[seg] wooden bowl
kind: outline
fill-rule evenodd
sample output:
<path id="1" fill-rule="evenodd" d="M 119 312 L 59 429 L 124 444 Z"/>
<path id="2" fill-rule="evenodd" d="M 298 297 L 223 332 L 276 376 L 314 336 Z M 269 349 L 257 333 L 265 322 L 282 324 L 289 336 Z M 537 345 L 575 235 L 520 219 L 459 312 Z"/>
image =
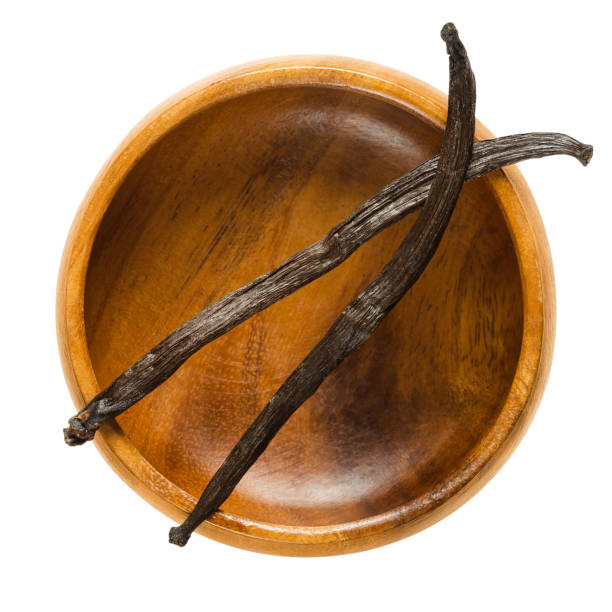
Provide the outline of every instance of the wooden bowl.
<path id="1" fill-rule="evenodd" d="M 382 66 L 345 58 L 310 56 L 261 61 L 220 73 L 183 91 L 147 116 L 117 149 L 94 182 L 78 212 L 66 244 L 59 280 L 57 310 L 60 350 L 67 381 L 78 409 L 170 331 L 205 307 L 316 240 L 387 182 L 440 151 L 447 97 L 418 80 Z M 447 234 L 425 274 L 365 344 L 345 361 L 295 414 L 222 507 L 198 532 L 214 539 L 251 550 L 288 555 L 328 555 L 363 550 L 405 537 L 439 520 L 471 497 L 502 465 L 521 438 L 538 404 L 549 370 L 554 332 L 554 285 L 549 249 L 537 208 L 518 169 L 511 167 L 465 185 Z M 335 270 L 243 324 L 198 352 L 168 382 L 96 434 L 96 446 L 115 471 L 139 494 L 174 520 L 181 522 L 220 463 L 276 389 L 321 337 L 347 303 L 381 270 L 414 220 L 414 214 L 376 237 Z M 477 125 L 477 140 L 492 136 L 482 125 Z"/>

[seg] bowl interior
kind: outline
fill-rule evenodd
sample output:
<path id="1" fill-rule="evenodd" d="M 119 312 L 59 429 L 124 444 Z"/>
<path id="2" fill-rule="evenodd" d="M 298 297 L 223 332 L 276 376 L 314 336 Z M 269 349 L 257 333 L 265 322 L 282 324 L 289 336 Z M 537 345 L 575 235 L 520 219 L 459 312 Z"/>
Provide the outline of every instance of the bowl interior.
<path id="1" fill-rule="evenodd" d="M 317 240 L 387 182 L 440 151 L 442 132 L 422 119 L 382 99 L 355 90 L 316 86 L 264 89 L 224 101 L 183 122 L 153 147 L 129 174 L 109 206 L 96 237 L 86 278 L 85 317 L 88 347 L 99 385 L 106 385 L 169 332 L 209 304 L 275 266 L 297 250 Z M 426 273 L 363 346 L 341 364 L 307 403 L 298 410 L 222 507 L 231 514 L 251 520 L 298 526 L 328 525 L 363 519 L 401 506 L 443 483 L 488 431 L 501 410 L 517 366 L 523 327 L 521 284 L 515 252 L 494 192 L 485 178 L 465 185 L 450 226 Z M 172 378 L 118 419 L 119 425 L 142 455 L 163 475 L 195 498 L 270 396 L 312 348 L 349 301 L 380 271 L 412 224 L 410 217 L 371 240 L 338 268 L 221 337 L 192 357 Z"/>

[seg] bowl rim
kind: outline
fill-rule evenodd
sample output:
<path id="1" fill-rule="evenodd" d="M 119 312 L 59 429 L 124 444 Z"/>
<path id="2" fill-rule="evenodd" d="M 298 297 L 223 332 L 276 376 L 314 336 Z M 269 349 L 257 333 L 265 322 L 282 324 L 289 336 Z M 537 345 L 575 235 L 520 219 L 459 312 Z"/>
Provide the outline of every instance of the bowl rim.
<path id="1" fill-rule="evenodd" d="M 511 237 L 520 273 L 523 305 L 523 338 L 514 378 L 503 406 L 491 430 L 478 443 L 454 473 L 427 494 L 399 508 L 353 522 L 315 527 L 269 524 L 218 511 L 196 531 L 220 542 L 254 551 L 293 556 L 315 556 L 357 552 L 386 544 L 413 534 L 442 519 L 471 498 L 500 469 L 521 440 L 536 411 L 549 375 L 555 332 L 555 291 L 551 256 L 543 224 L 531 192 L 516 165 L 483 176 L 495 194 Z M 152 110 L 131 131 L 100 170 L 76 213 L 64 248 L 57 285 L 56 314 L 58 343 L 63 370 L 73 401 L 79 410 L 100 391 L 88 352 L 84 318 L 85 284 L 90 254 L 99 225 L 118 188 L 135 164 L 169 131 L 208 106 L 266 88 L 300 86 L 348 88 L 395 105 L 440 129 L 445 126 L 447 97 L 437 89 L 409 75 L 381 65 L 357 59 L 326 55 L 300 55 L 259 60 L 218 72 L 183 89 Z M 114 421 L 102 427 L 95 436 L 95 446 L 118 475 L 143 498 L 172 519 L 181 522 L 197 500 L 164 477 L 137 450 Z M 491 138 L 492 134 L 477 120 L 475 140 Z"/>

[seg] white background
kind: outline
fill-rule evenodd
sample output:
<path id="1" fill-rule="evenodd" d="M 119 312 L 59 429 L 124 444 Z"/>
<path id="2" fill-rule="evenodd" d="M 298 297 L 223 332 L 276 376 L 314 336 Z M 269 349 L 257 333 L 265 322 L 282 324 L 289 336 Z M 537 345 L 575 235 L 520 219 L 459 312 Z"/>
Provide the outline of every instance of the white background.
<path id="1" fill-rule="evenodd" d="M 2 80 L 1 184 L 2 340 L 2 558 L 0 598 L 6 610 L 216 609 L 221 610 L 381 610 L 386 608 L 424 610 L 611 610 L 610 450 L 611 427 L 610 372 L 610 242 L 611 229 L 610 28 L 600 2 L 362 2 L 113 2 L 54 2 L 3 3 L 0 25 Z M 558 303 L 557 341 L 551 378 L 535 421 L 513 457 L 485 489 L 450 517 L 421 533 L 387 547 L 339 558 L 295 559 L 248 553 L 195 536 L 184 550 L 167 544 L 168 519 L 134 494 L 107 466 L 93 446 L 67 448 L 60 431 L 74 410 L 62 375 L 55 338 L 54 299 L 59 260 L 69 226 L 85 191 L 112 150 L 143 115 L 173 92 L 215 71 L 257 58 L 299 53 L 327 53 L 369 59 L 407 72 L 447 91 L 447 60 L 438 30 L 449 19 L 455 22 L 470 54 L 478 86 L 477 116 L 497 135 L 535 130 L 563 131 L 595 146 L 594 159 L 586 170 L 570 158 L 551 158 L 520 165 L 541 211 L 549 235 L 556 272 Z"/>

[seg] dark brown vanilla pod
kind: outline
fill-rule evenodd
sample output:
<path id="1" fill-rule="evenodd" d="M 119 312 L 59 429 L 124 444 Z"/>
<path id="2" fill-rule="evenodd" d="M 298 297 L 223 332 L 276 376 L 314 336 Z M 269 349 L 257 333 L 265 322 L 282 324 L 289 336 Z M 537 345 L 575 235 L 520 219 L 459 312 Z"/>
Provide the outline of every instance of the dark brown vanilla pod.
<path id="1" fill-rule="evenodd" d="M 164 382 L 192 355 L 204 346 L 254 315 L 294 292 L 339 265 L 363 244 L 383 230 L 420 208 L 426 199 L 439 159 L 435 156 L 387 185 L 361 205 L 346 219 L 332 229 L 325 237 L 295 254 L 276 268 L 233 292 L 202 311 L 163 340 L 100 393 L 69 421 L 69 427 L 64 430 L 65 442 L 70 445 L 79 445 L 93 438 L 96 430 L 105 422 L 120 414 Z M 504 166 L 535 158 L 557 155 L 570 155 L 587 165 L 592 155 L 592 148 L 564 134 L 543 132 L 507 136 L 475 143 L 465 180 L 472 180 Z"/>
<path id="2" fill-rule="evenodd" d="M 192 532 L 224 502 L 244 475 L 289 418 L 318 388 L 327 376 L 353 351 L 369 338 L 387 314 L 421 275 L 436 251 L 457 202 L 470 160 L 474 136 L 475 118 L 475 83 L 468 57 L 453 24 L 446 24 L 440 33 L 446 43 L 450 66 L 448 116 L 442 149 L 434 178 L 421 214 L 394 255 L 375 279 L 339 316 L 323 338 L 286 380 L 232 450 L 209 483 L 192 512 L 182 524 L 170 530 L 169 541 L 182 547 L 186 544 Z"/>

